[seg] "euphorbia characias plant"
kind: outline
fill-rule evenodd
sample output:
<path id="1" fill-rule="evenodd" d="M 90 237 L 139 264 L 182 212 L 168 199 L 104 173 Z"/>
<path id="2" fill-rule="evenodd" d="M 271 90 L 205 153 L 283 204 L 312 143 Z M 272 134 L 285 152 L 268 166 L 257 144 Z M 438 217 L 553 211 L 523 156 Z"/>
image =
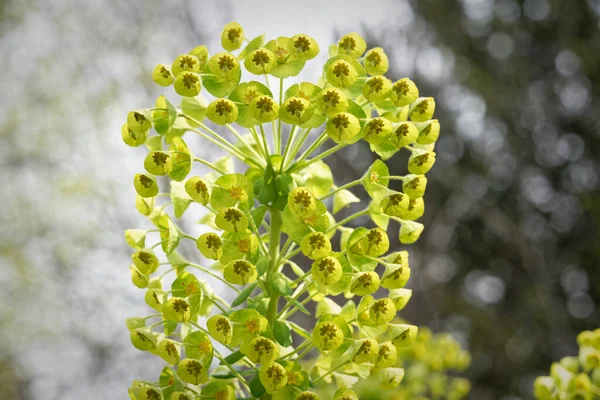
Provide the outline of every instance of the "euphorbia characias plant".
<path id="1" fill-rule="evenodd" d="M 414 342 L 418 328 L 394 319 L 410 298 L 410 291 L 404 288 L 410 276 L 408 253 L 391 244 L 386 231 L 390 222 L 398 223 L 400 243 L 413 244 L 420 236 L 424 226 L 417 221 L 424 213 L 425 175 L 435 162 L 434 146 L 441 126 L 432 117 L 436 105 L 432 97 L 420 97 L 416 84 L 406 77 L 395 82 L 384 76 L 388 69 L 388 59 L 382 48 L 368 49 L 364 39 L 356 33 L 347 34 L 331 47 L 319 81 L 286 84 L 286 78 L 297 76 L 321 50 L 316 40 L 305 34 L 265 40 L 264 35 L 248 41 L 241 26 L 233 21 L 224 27 L 221 36 L 223 50 L 211 55 L 204 45 L 176 57 L 171 65 L 158 64 L 151 75 L 158 86 L 172 86 L 181 99 L 178 107 L 161 95 L 154 107 L 130 112 L 121 131 L 127 145 L 148 148 L 143 171 L 133 176 L 137 210 L 148 218 L 153 229 L 130 229 L 124 235 L 134 251 L 130 268 L 133 285 L 145 290 L 145 302 L 158 313 L 126 320 L 134 347 L 161 357 L 167 363 L 156 382 L 135 381 L 129 391 L 131 399 L 318 399 L 313 389 L 322 379 L 338 378 L 340 369 L 354 380 L 339 381 L 334 400 L 358 399 L 351 386 L 362 377 L 386 390 L 399 386 L 405 371 L 396 365 L 397 351 Z M 336 152 L 364 140 L 379 157 L 360 179 L 348 183 L 336 182 L 324 160 Z M 184 232 L 182 221 L 191 203 L 205 207 L 206 213 L 201 222 L 208 229 L 197 237 Z M 224 157 L 212 162 L 195 156 L 184 137 L 198 134 L 203 140 L 202 149 L 221 151 Z M 361 210 L 337 221 L 335 215 L 360 199 L 348 189 L 362 186 L 372 200 Z M 393 176 L 383 161 L 402 150 L 408 155 L 408 175 Z M 314 324 L 308 330 L 289 319 L 298 311 L 311 315 L 306 306 L 311 301 L 318 303 Z M 194 242 L 199 263 L 184 258 L 177 249 L 185 240 Z M 232 303 L 224 299 L 204 278 L 211 277 L 231 291 Z M 371 227 L 352 228 L 347 225 L 361 216 L 370 217 Z M 311 365 L 305 358 L 318 352 L 320 363 Z M 348 301 L 340 306 L 330 298 L 343 294 Z M 246 82 L 240 81 L 244 67 L 252 78 Z M 402 191 L 388 188 L 391 181 L 401 183 Z M 320 149 L 330 140 L 334 144 L 326 150 Z M 205 91 L 213 97 L 205 101 Z"/>

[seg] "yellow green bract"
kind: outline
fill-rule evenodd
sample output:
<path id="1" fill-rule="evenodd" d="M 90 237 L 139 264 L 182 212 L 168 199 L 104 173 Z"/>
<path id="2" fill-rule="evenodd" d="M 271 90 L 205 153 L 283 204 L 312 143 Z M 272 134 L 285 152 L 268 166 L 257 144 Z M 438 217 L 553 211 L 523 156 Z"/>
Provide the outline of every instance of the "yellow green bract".
<path id="1" fill-rule="evenodd" d="M 250 399 L 357 400 L 365 384 L 377 392 L 374 398 L 388 398 L 386 392 L 401 391 L 417 372 L 410 369 L 413 361 L 427 363 L 427 373 L 442 371 L 449 359 L 464 368 L 469 359 L 453 342 L 423 337 L 416 327 L 397 317 L 411 299 L 409 254 L 402 246 L 416 242 L 426 228 L 418 221 L 424 215 L 428 173 L 435 163 L 435 145 L 440 135 L 440 122 L 434 118 L 435 100 L 421 93 L 409 77 L 393 81 L 385 74 L 397 72 L 383 48 L 371 47 L 357 31 L 345 34 L 334 45 L 323 47 L 307 33 L 276 37 L 250 36 L 238 22 L 229 22 L 220 33 L 221 49 L 211 49 L 201 44 L 157 65 L 148 73 L 159 87 L 172 87 L 176 96 L 160 95 L 151 106 L 124 114 L 120 135 L 125 145 L 147 150 L 133 176 L 132 204 L 148 220 L 143 228 L 125 231 L 126 243 L 132 247 L 128 279 L 142 291 L 144 301 L 156 314 L 126 319 L 132 346 L 160 357 L 165 364 L 156 381 L 134 381 L 128 392 L 132 400 Z M 355 144 L 371 150 L 374 159 L 361 177 L 344 183 L 327 163 L 333 154 Z M 469 383 L 456 377 L 449 388 L 432 387 L 429 393 L 414 393 L 414 397 L 450 392 L 455 400 L 468 395 Z M 596 368 L 598 357 L 594 339 L 586 338 L 580 361 L 584 370 Z M 394 156 L 394 163 L 406 163 L 408 174 L 400 177 L 384 162 Z M 297 81 L 304 67 L 321 74 L 316 82 Z M 540 393 L 551 389 L 545 377 L 537 386 Z M 572 382 L 578 387 L 585 387 L 588 381 L 577 375 Z M 309 324 L 292 317 L 300 313 L 309 314 Z M 321 66 L 316 61 L 326 48 L 329 55 Z M 388 235 L 393 224 L 399 235 Z"/>

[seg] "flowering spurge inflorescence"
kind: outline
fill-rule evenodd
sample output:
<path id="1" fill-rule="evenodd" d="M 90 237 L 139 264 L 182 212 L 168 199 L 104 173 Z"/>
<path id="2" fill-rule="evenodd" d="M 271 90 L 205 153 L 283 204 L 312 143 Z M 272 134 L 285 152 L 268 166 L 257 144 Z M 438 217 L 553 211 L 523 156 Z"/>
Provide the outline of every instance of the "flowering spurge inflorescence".
<path id="1" fill-rule="evenodd" d="M 395 82 L 384 76 L 388 69 L 388 59 L 382 48 L 367 49 L 364 39 L 355 32 L 342 37 L 337 45 L 331 45 L 320 82 L 285 85 L 285 78 L 297 75 L 321 50 L 313 37 L 303 34 L 266 41 L 262 35 L 248 42 L 239 23 L 226 24 L 221 36 L 224 51 L 211 55 L 206 46 L 199 46 L 186 54 L 178 55 L 172 64 L 160 64 L 153 70 L 153 80 L 160 86 L 172 86 L 182 98 L 178 107 L 161 95 L 152 108 L 130 112 L 121 133 L 126 145 L 147 147 L 144 170 L 133 177 L 137 210 L 149 219 L 152 229 L 132 229 L 125 232 L 126 241 L 135 249 L 130 267 L 132 283 L 145 291 L 145 300 L 158 314 L 126 320 L 134 347 L 156 354 L 168 363 L 157 382 L 135 381 L 130 390 L 131 399 L 232 399 L 239 398 L 318 399 L 313 387 L 322 380 L 341 379 L 333 399 L 357 399 L 351 387 L 359 378 L 372 377 L 384 389 L 396 388 L 406 372 L 397 363 L 397 351 L 416 341 L 417 327 L 396 321 L 396 315 L 408 302 L 411 292 L 404 288 L 410 276 L 408 252 L 395 250 L 386 233 L 390 222 L 400 223 L 400 242 L 407 245 L 418 240 L 424 226 L 416 221 L 424 214 L 425 175 L 435 162 L 434 144 L 439 134 L 439 122 L 431 119 L 436 105 L 431 97 L 420 97 L 416 85 L 406 77 Z M 403 149 L 408 156 L 407 176 L 393 176 L 384 162 L 377 159 L 360 179 L 336 186 L 325 157 L 362 140 L 384 161 Z M 206 145 L 229 154 L 213 162 L 195 156 L 185 140 L 190 135 L 199 135 Z M 190 205 L 207 209 L 201 222 L 207 229 L 195 236 L 183 231 L 182 218 Z M 334 215 L 359 200 L 349 189 L 361 185 L 372 199 L 365 208 L 337 221 Z M 289 320 L 297 310 L 309 314 L 306 303 L 317 302 L 317 320 L 309 330 Z M 222 281 L 236 298 L 228 302 L 196 273 Z M 194 241 L 195 258 L 203 257 L 208 265 L 185 259 L 177 249 L 186 241 Z M 348 224 L 360 216 L 369 216 L 375 227 L 348 228 Z M 319 364 L 308 369 L 303 358 L 320 352 Z M 349 300 L 342 307 L 329 298 L 342 294 Z M 269 86 L 269 77 L 278 79 L 279 90 L 274 93 Z M 257 78 L 241 83 L 242 68 Z M 402 181 L 402 191 L 388 188 L 391 181 Z M 237 159 L 246 167 L 235 173 L 233 159 Z M 330 138 L 334 145 L 325 151 L 319 150 Z M 195 167 L 211 169 L 209 173 L 199 173 Z M 205 101 L 203 91 L 215 97 Z M 297 265 L 295 257 L 307 257 Z"/>
<path id="2" fill-rule="evenodd" d="M 543 400 L 567 399 L 590 400 L 600 398 L 600 328 L 593 331 L 583 331 L 577 337 L 580 353 L 576 356 L 568 356 L 563 358 L 558 362 L 554 362 L 551 366 L 549 376 L 541 376 L 536 379 L 534 385 L 534 394 L 536 399 Z"/>

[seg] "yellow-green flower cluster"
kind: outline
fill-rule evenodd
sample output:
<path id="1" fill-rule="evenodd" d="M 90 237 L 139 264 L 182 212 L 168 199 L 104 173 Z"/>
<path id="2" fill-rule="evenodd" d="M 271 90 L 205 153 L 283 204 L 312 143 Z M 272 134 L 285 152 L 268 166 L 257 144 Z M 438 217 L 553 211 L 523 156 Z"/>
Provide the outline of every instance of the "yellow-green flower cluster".
<path id="1" fill-rule="evenodd" d="M 579 354 L 575 356 L 568 356 L 563 358 L 558 362 L 554 362 L 551 366 L 549 376 L 541 376 L 536 379 L 534 385 L 534 394 L 536 399 L 540 400 L 571 399 L 592 400 L 600 397 L 600 328 L 593 331 L 583 331 L 577 337 L 577 342 L 579 346 Z"/>
<path id="2" fill-rule="evenodd" d="M 181 99 L 177 105 L 160 95 L 152 108 L 130 111 L 120 132 L 126 145 L 147 148 L 142 170 L 133 177 L 136 210 L 149 219 L 147 228 L 126 230 L 125 239 L 134 250 L 130 270 L 131 283 L 145 291 L 144 300 L 157 313 L 126 320 L 133 347 L 160 356 L 167 364 L 157 382 L 134 381 L 129 393 L 132 400 L 213 398 L 221 400 L 241 398 L 319 399 L 313 389 L 320 380 L 328 381 L 342 372 L 352 378 L 330 396 L 338 400 L 359 398 L 351 387 L 360 379 L 369 379 L 383 389 L 396 389 L 407 373 L 398 362 L 398 353 L 417 340 L 417 327 L 398 322 L 396 315 L 408 303 L 412 292 L 405 287 L 411 275 L 408 252 L 395 247 L 417 241 L 424 227 L 416 221 L 424 214 L 425 175 L 435 163 L 434 145 L 439 135 L 439 121 L 432 119 L 436 103 L 429 97 L 420 97 L 415 83 L 406 77 L 395 82 L 384 76 L 390 66 L 383 48 L 369 48 L 358 33 L 349 33 L 331 46 L 318 83 L 303 82 L 286 86 L 285 78 L 296 76 L 321 51 L 317 41 L 305 34 L 266 40 L 263 34 L 249 41 L 240 24 L 231 21 L 220 33 L 223 50 L 211 55 L 203 44 L 154 69 L 151 78 L 162 87 L 172 86 Z M 324 158 L 363 139 L 379 157 L 359 180 L 337 186 Z M 392 176 L 384 161 L 403 148 L 406 152 L 409 175 Z M 372 200 L 365 208 L 337 221 L 335 215 L 361 200 L 348 189 L 361 185 Z M 289 320 L 297 310 L 309 314 L 306 303 L 317 303 L 317 318 L 309 330 Z M 387 231 L 390 220 L 400 223 L 400 243 L 390 243 Z M 198 225 L 185 224 L 188 208 L 199 208 L 204 214 Z M 193 154 L 210 146 L 224 155 L 206 160 Z M 364 215 L 375 224 L 351 229 L 348 224 Z M 307 369 L 301 360 L 320 352 L 318 364 Z M 342 294 L 349 300 L 342 308 L 330 298 Z M 243 68 L 254 76 L 252 81 L 241 82 Z M 322 152 L 321 146 L 331 139 L 334 146 Z M 388 188 L 393 181 L 402 181 L 397 191 Z M 232 296 L 220 295 L 224 286 Z M 201 137 L 200 146 L 190 136 Z"/>

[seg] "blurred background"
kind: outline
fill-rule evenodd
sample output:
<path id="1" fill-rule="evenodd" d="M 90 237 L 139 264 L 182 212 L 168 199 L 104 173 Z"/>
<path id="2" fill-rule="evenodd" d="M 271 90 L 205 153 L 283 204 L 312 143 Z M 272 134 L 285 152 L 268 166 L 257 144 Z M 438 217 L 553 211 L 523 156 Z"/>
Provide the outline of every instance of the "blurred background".
<path id="1" fill-rule="evenodd" d="M 158 360 L 131 347 L 123 319 L 148 313 L 140 291 L 130 283 L 128 268 L 130 253 L 121 231 L 145 224 L 135 210 L 131 176 L 142 168 L 143 150 L 124 146 L 119 131 L 129 110 L 151 106 L 162 89 L 152 83 L 149 73 L 157 62 L 168 62 L 201 43 L 216 51 L 221 27 L 233 19 L 241 23 L 250 38 L 265 32 L 268 37 L 306 32 L 316 37 L 324 50 L 342 34 L 355 30 L 366 37 L 370 46 L 382 46 L 390 57 L 390 78 L 412 77 L 424 95 L 435 97 L 442 130 L 426 196 L 425 231 L 419 242 L 410 248 L 413 298 L 401 315 L 413 323 L 451 333 L 474 357 L 467 375 L 473 382 L 472 399 L 530 399 L 533 378 L 547 371 L 552 360 L 576 353 L 575 333 L 600 326 L 600 0 L 536 0 L 302 1 L 133 1 L 2 0 L 0 8 L 0 192 L 0 399 L 122 399 L 133 378 L 153 379 L 161 368 Z M 375 159 L 365 143 L 344 150 L 329 161 L 338 185 L 357 178 Z M 192 151 L 211 160 L 211 148 L 199 146 Z M 405 162 L 390 161 L 392 172 L 402 175 Z M 314 80 L 321 70 L 308 68 L 300 78 Z"/>

